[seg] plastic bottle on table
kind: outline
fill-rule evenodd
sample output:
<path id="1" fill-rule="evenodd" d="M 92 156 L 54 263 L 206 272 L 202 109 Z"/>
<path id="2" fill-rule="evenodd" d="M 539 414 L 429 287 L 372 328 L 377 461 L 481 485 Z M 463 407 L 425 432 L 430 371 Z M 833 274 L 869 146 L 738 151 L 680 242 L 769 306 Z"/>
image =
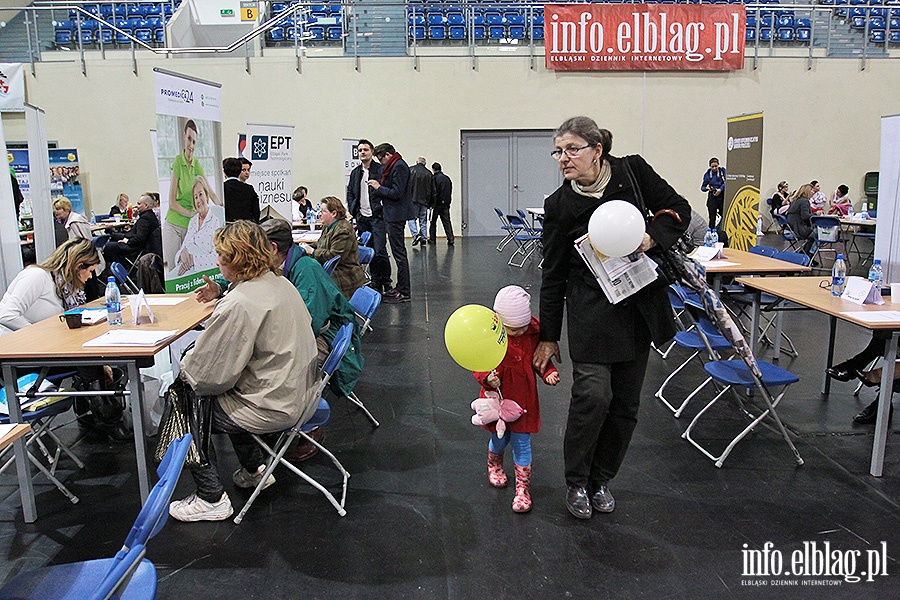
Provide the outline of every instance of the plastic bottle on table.
<path id="1" fill-rule="evenodd" d="M 869 281 L 880 291 L 883 286 L 883 269 L 880 259 L 875 259 L 870 269 L 868 276 Z"/>
<path id="2" fill-rule="evenodd" d="M 115 277 L 110 276 L 106 287 L 105 296 L 106 304 L 108 315 L 108 322 L 110 326 L 118 326 L 122 324 L 121 297 L 120 291 L 116 283 Z"/>
<path id="3" fill-rule="evenodd" d="M 716 245 L 719 241 L 717 229 L 714 228 L 710 230 L 711 234 L 711 245 Z"/>
<path id="4" fill-rule="evenodd" d="M 95 213 L 92 209 L 90 215 L 91 215 L 90 222 L 92 224 L 96 224 L 97 222 Z"/>
<path id="5" fill-rule="evenodd" d="M 712 229 L 708 227 L 707 231 L 704 236 L 704 246 L 706 247 L 710 247 L 713 245 L 712 236 Z"/>
<path id="6" fill-rule="evenodd" d="M 852 219 L 854 215 L 853 205 L 851 203 L 850 206 L 848 208 L 847 217 L 848 219 Z"/>
<path id="7" fill-rule="evenodd" d="M 845 288 L 847 272 L 846 264 L 844 260 L 843 254 L 838 254 L 832 269 L 832 280 L 831 291 L 833 296 L 840 296 L 843 292 Z"/>

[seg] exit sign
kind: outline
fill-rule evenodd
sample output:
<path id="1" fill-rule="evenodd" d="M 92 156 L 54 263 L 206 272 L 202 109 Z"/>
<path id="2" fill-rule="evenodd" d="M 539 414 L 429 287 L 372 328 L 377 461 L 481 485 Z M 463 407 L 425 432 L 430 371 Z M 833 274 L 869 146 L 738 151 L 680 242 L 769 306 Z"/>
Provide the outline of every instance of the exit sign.
<path id="1" fill-rule="evenodd" d="M 220 17 L 225 18 L 231 18 L 235 16 L 235 13 L 233 9 L 221 9 L 220 12 Z"/>

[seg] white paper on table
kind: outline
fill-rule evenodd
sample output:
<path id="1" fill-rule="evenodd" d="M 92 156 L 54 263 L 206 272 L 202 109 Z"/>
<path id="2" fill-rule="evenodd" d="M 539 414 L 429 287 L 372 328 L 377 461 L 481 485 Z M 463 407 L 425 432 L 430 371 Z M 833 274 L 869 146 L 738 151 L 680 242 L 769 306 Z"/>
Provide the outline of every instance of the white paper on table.
<path id="1" fill-rule="evenodd" d="M 171 337 L 177 333 L 177 330 L 146 330 L 124 329 L 117 329 L 108 331 L 102 335 L 83 344 L 84 347 L 135 346 L 153 346 Z"/>
<path id="2" fill-rule="evenodd" d="M 2 438 L 9 434 L 13 429 L 19 425 L 18 423 L 13 423 L 9 424 L 0 424 L 0 438 Z"/>
<path id="3" fill-rule="evenodd" d="M 900 311 L 847 311 L 841 313 L 841 314 L 854 319 L 872 323 L 895 322 L 900 321 Z"/>
<path id="4" fill-rule="evenodd" d="M 690 257 L 697 261 L 702 263 L 717 259 L 721 259 L 725 258 L 721 250 L 720 246 L 715 245 L 710 247 L 705 246 L 701 246 L 695 249 L 693 253 L 690 254 Z"/>
<path id="5" fill-rule="evenodd" d="M 106 308 L 102 307 L 103 308 L 85 308 L 81 310 L 82 324 L 87 325 L 92 325 L 106 320 L 108 315 Z"/>
<path id="6" fill-rule="evenodd" d="M 852 276 L 847 278 L 846 286 L 844 291 L 841 295 L 842 299 L 858 304 L 868 304 L 883 305 L 884 301 L 880 294 L 880 290 L 869 281 L 861 277 Z"/>
<path id="7" fill-rule="evenodd" d="M 176 305 L 188 299 L 187 297 L 145 297 L 145 305 L 154 306 L 171 306 Z"/>

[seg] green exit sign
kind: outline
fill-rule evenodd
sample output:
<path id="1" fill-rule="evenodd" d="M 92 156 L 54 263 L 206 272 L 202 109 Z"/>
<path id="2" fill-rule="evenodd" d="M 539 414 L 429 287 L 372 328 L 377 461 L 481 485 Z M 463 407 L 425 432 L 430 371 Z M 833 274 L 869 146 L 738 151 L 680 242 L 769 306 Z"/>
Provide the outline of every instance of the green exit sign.
<path id="1" fill-rule="evenodd" d="M 220 9 L 220 17 L 234 17 L 235 13 L 233 9 Z"/>

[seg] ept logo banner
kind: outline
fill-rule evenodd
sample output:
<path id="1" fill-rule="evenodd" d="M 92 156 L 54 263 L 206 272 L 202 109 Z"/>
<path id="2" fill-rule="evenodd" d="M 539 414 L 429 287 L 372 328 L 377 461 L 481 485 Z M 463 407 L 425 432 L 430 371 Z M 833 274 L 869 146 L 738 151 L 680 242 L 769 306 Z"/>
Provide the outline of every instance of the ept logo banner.
<path id="1" fill-rule="evenodd" d="M 269 150 L 269 136 L 257 136 L 255 135 L 251 137 L 251 160 L 268 160 Z"/>

